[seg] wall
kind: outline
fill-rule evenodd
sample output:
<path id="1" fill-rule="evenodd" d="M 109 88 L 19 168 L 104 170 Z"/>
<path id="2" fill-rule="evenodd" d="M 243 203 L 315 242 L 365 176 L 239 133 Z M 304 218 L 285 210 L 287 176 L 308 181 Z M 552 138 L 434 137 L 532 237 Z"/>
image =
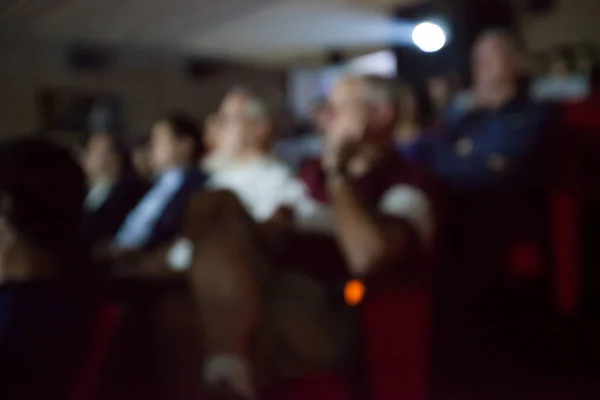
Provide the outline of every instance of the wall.
<path id="1" fill-rule="evenodd" d="M 600 45 L 600 30 L 598 25 L 600 16 L 600 0 L 556 0 L 556 5 L 547 12 L 531 14 L 526 14 L 521 17 L 521 28 L 529 48 L 533 50 L 545 50 L 557 44 L 568 44 L 588 40 Z"/>
<path id="2" fill-rule="evenodd" d="M 283 91 L 285 84 L 284 74 L 280 71 L 236 68 L 212 75 L 206 79 L 191 80 L 186 78 L 181 57 L 161 56 L 130 52 L 119 58 L 115 66 L 104 72 L 76 72 L 67 66 L 64 49 L 47 45 L 14 43 L 0 47 L 0 136 L 40 129 L 40 119 L 36 96 L 42 89 L 66 87 L 89 92 L 101 92 L 114 94 L 120 97 L 123 103 L 127 130 L 136 134 L 146 132 L 155 118 L 170 109 L 183 109 L 201 118 L 214 109 L 227 88 L 241 82 L 267 82 Z"/>

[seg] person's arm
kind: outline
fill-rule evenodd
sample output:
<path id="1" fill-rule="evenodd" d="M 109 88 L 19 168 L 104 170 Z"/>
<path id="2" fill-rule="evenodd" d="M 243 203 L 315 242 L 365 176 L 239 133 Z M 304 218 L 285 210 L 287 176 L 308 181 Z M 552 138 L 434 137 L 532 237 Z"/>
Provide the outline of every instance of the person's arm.
<path id="1" fill-rule="evenodd" d="M 339 177 L 328 178 L 328 187 L 334 211 L 334 223 L 337 241 L 347 261 L 350 272 L 354 275 L 362 276 L 367 274 L 375 268 L 389 260 L 398 259 L 407 251 L 405 246 L 407 234 L 403 229 L 385 229 L 365 208 L 357 198 L 346 179 Z"/>

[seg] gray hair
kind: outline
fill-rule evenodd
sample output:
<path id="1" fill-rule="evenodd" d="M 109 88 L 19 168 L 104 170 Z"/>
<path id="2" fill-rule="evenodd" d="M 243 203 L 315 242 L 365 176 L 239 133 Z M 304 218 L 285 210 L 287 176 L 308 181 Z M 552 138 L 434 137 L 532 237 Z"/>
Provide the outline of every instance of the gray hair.
<path id="1" fill-rule="evenodd" d="M 399 101 L 399 93 L 397 81 L 387 78 L 374 75 L 361 75 L 349 74 L 341 77 L 338 82 L 348 81 L 363 84 L 365 89 L 365 98 L 368 102 L 380 104 L 390 104 L 397 105 Z"/>
<path id="2" fill-rule="evenodd" d="M 253 90 L 245 86 L 236 86 L 228 91 L 227 96 L 232 95 L 237 95 L 245 97 L 247 100 L 247 114 L 252 117 L 262 117 L 267 118 L 271 117 L 271 111 L 265 100 Z"/>

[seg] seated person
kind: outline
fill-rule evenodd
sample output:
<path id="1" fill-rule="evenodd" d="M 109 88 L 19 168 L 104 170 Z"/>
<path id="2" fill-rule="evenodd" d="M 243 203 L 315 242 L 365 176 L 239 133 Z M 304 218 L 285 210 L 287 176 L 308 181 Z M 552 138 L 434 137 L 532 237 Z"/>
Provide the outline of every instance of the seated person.
<path id="1" fill-rule="evenodd" d="M 256 94 L 245 88 L 235 88 L 227 93 L 217 114 L 211 117 L 213 122 L 212 135 L 215 139 L 212 143 L 212 155 L 207 156 L 210 166 L 216 166 L 211 162 L 218 155 L 227 154 L 227 163 L 221 163 L 218 168 L 212 168 L 206 187 L 210 191 L 227 190 L 235 194 L 250 216 L 257 222 L 267 222 L 285 209 L 291 211 L 298 225 L 315 229 L 328 223 L 327 217 L 320 212 L 322 208 L 311 198 L 302 181 L 294 175 L 290 167 L 270 154 L 271 143 L 273 142 L 273 125 L 267 104 Z M 168 254 L 170 265 L 175 268 L 188 268 L 191 257 L 191 249 L 188 241 L 180 240 Z"/>
<path id="2" fill-rule="evenodd" d="M 183 114 L 172 113 L 154 123 L 150 141 L 150 159 L 153 171 L 157 179 L 152 187 L 128 216 L 114 238 L 114 245 L 119 251 L 124 252 L 146 249 L 152 249 L 173 239 L 180 229 L 184 210 L 190 197 L 204 185 L 205 175 L 196 167 L 196 161 L 201 153 L 200 134 L 198 127 L 193 119 Z"/>
<path id="3" fill-rule="evenodd" d="M 199 193 L 192 201 L 182 233 L 194 247 L 193 262 L 188 274 L 197 308 L 204 354 L 204 382 L 210 389 L 223 383 L 226 389 L 244 398 L 254 398 L 258 386 L 277 378 L 301 376 L 309 372 L 326 371 L 351 363 L 357 331 L 343 302 L 331 296 L 319 279 L 299 269 L 295 271 L 283 267 L 302 261 L 306 267 L 324 257 L 317 248 L 304 246 L 299 234 L 292 235 L 282 258 L 277 248 L 290 230 L 297 231 L 301 221 L 312 217 L 309 212 L 298 214 L 292 224 L 282 222 L 279 235 L 270 235 L 265 228 L 270 225 L 253 222 L 264 220 L 261 208 L 247 208 L 249 201 L 222 191 Z M 373 78 L 346 77 L 336 86 L 331 97 L 332 118 L 328 122 L 324 157 L 307 176 L 312 176 L 310 195 L 322 207 L 314 207 L 316 215 L 329 221 L 330 244 L 339 251 L 344 270 L 343 277 L 353 276 L 365 279 L 372 284 L 399 282 L 414 285 L 424 285 L 426 273 L 421 253 L 428 247 L 433 231 L 433 210 L 427 195 L 421 188 L 421 179 L 395 155 L 393 139 L 397 113 L 396 92 L 386 81 Z M 234 94 L 227 97 L 221 108 L 222 115 L 238 115 L 227 122 L 246 129 L 252 141 L 269 131 L 260 125 L 269 122 L 264 118 L 249 118 L 248 110 L 256 109 L 246 94 Z M 271 186 L 258 180 L 254 188 L 264 197 Z M 306 192 L 299 191 L 296 199 L 303 199 Z"/>
<path id="4" fill-rule="evenodd" d="M 89 189 L 84 206 L 85 215 L 83 231 L 86 244 L 92 244 L 102 240 L 111 240 L 123 223 L 127 215 L 137 204 L 148 188 L 145 184 L 126 170 L 125 155 L 119 148 L 116 137 L 107 132 L 99 132 L 92 135 L 89 139 L 83 157 L 83 165 L 88 179 Z"/>
<path id="5" fill-rule="evenodd" d="M 520 51 L 509 33 L 501 30 L 490 30 L 482 34 L 473 49 L 474 88 L 470 106 L 457 118 L 447 122 L 447 126 L 441 129 L 438 136 L 426 138 L 421 142 L 419 156 L 445 183 L 454 188 L 475 189 L 521 185 L 525 179 L 532 183 L 540 180 L 545 172 L 543 163 L 545 155 L 551 156 L 548 146 L 552 144 L 554 127 L 553 108 L 545 104 L 535 102 L 530 99 L 525 88 L 520 85 L 520 78 L 523 72 L 520 66 Z"/>
<path id="6" fill-rule="evenodd" d="M 301 214 L 312 213 L 311 205 L 302 200 L 309 200 L 301 182 L 295 178 L 290 168 L 284 162 L 270 156 L 270 148 L 273 141 L 272 123 L 267 104 L 249 90 L 237 88 L 227 94 L 216 117 L 217 128 L 215 135 L 222 139 L 216 145 L 229 143 L 229 160 L 228 164 L 213 172 L 207 184 L 208 188 L 214 190 L 222 189 L 229 190 L 236 194 L 251 216 L 257 221 L 264 222 L 273 216 L 282 206 L 286 206 Z M 214 148 L 219 153 L 220 147 Z M 304 212 L 303 208 L 310 208 Z"/>
<path id="7" fill-rule="evenodd" d="M 442 325 L 433 330 L 438 333 L 444 361 L 440 366 L 446 384 L 453 385 L 461 394 L 471 391 L 485 378 L 472 373 L 484 374 L 506 388 L 515 386 L 500 381 L 516 371 L 516 365 L 527 365 L 524 360 L 542 340 L 532 341 L 527 345 L 518 340 L 542 326 L 551 306 L 550 289 L 538 272 L 550 269 L 546 249 L 548 237 L 548 195 L 557 161 L 556 144 L 559 125 L 551 107 L 529 100 L 526 89 L 520 86 L 520 52 L 511 35 L 504 31 L 492 30 L 483 33 L 473 47 L 474 86 L 472 107 L 463 115 L 443 128 L 439 135 L 421 143 L 420 158 L 445 185 L 445 231 L 440 234 L 441 250 L 440 258 L 438 314 Z M 523 269 L 516 270 L 512 257 L 523 244 L 534 251 Z M 487 382 L 485 386 L 491 390 L 499 387 Z M 513 398 L 517 395 L 503 392 L 503 397 Z"/>
<path id="8" fill-rule="evenodd" d="M 0 398 L 5 399 L 63 399 L 77 367 L 77 357 L 81 352 L 83 333 L 89 302 L 87 286 L 79 273 L 85 270 L 77 261 L 73 245 L 80 228 L 86 187 L 84 174 L 67 150 L 40 139 L 26 138 L 0 144 Z"/>

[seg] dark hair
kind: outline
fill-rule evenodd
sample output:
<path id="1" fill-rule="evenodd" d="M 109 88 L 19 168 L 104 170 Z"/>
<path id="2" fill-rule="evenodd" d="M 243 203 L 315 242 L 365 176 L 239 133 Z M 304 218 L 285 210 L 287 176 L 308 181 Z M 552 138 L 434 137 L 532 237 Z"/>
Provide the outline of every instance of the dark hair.
<path id="1" fill-rule="evenodd" d="M 525 51 L 526 46 L 521 36 L 517 34 L 514 30 L 507 27 L 501 26 L 490 26 L 483 29 L 478 33 L 476 37 L 476 41 L 482 38 L 490 36 L 498 36 L 502 37 L 508 41 L 513 47 L 516 51 L 521 52 Z"/>
<path id="2" fill-rule="evenodd" d="M 569 71 L 573 71 L 576 66 L 576 56 L 575 52 L 573 48 L 565 45 L 557 46 L 550 50 L 549 55 L 549 61 L 551 64 L 557 61 L 564 63 L 566 67 Z"/>
<path id="3" fill-rule="evenodd" d="M 10 141 L 0 145 L 0 211 L 24 240 L 36 247 L 56 255 L 63 255 L 68 248 L 75 246 L 76 235 L 81 223 L 86 186 L 83 172 L 68 150 L 53 143 L 39 138 L 24 138 Z"/>
<path id="4" fill-rule="evenodd" d="M 177 137 L 181 139 L 188 139 L 192 141 L 193 147 L 192 154 L 195 162 L 203 153 L 202 133 L 199 127 L 199 123 L 194 117 L 182 112 L 175 111 L 168 113 L 162 118 L 159 120 L 167 123 L 175 135 Z"/>
<path id="5" fill-rule="evenodd" d="M 131 168 L 131 161 L 130 157 L 129 152 L 126 145 L 120 135 L 112 131 L 99 131 L 88 134 L 86 142 L 86 147 L 92 138 L 98 136 L 104 136 L 110 139 L 111 146 L 114 153 L 120 158 L 121 164 L 121 173 L 128 173 Z"/>
<path id="6" fill-rule="evenodd" d="M 148 135 L 140 135 L 136 137 L 131 141 L 130 149 L 134 150 L 140 148 L 146 147 L 149 143 L 149 139 Z"/>

